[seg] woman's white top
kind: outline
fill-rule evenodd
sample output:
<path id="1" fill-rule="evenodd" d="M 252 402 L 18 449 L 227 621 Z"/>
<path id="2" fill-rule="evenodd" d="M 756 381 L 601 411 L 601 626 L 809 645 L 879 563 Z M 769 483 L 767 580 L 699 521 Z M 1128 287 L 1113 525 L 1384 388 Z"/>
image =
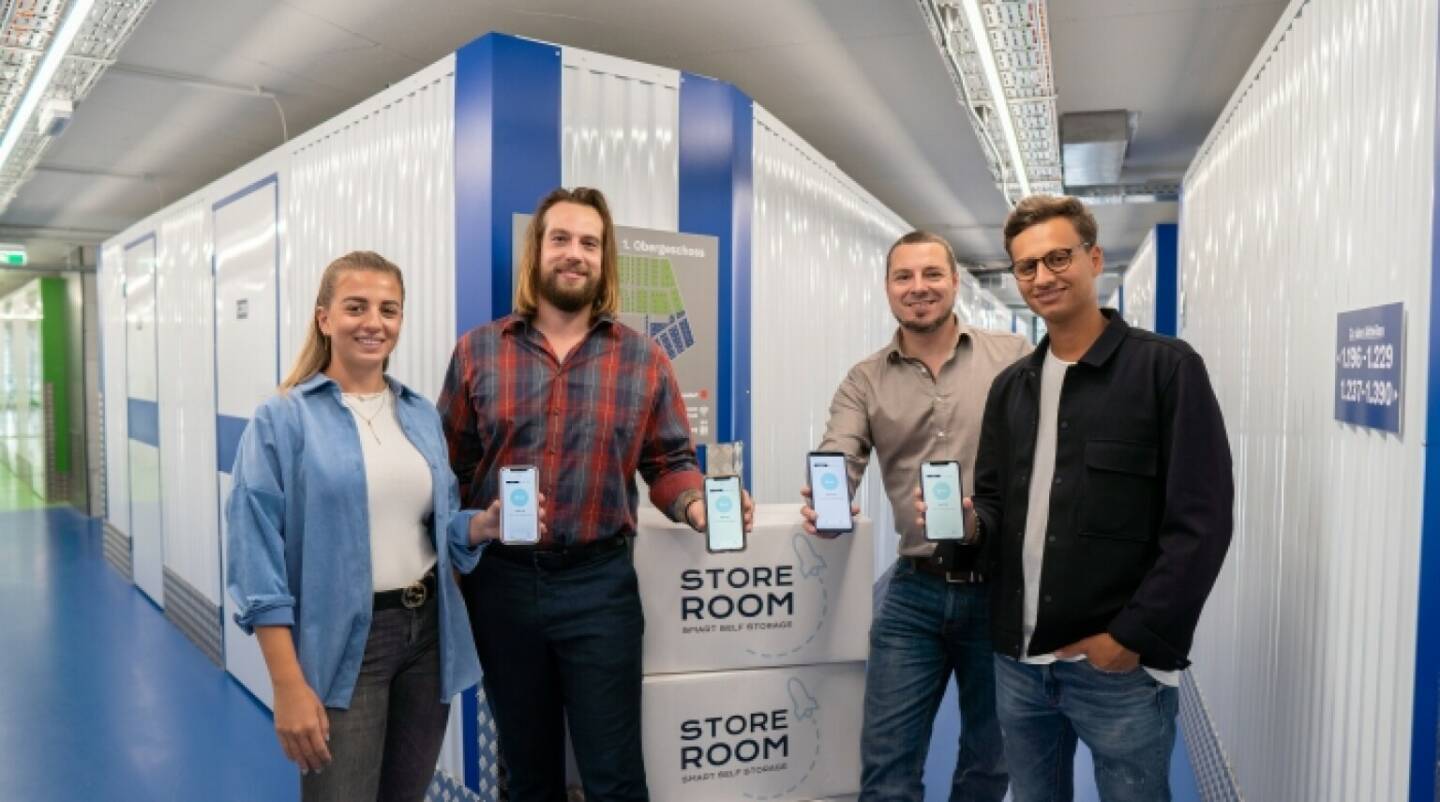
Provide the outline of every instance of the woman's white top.
<path id="1" fill-rule="evenodd" d="M 423 456 L 404 434 L 396 414 L 393 394 L 388 388 L 379 394 L 341 394 L 355 419 L 364 459 L 369 513 L 373 586 L 376 592 L 402 588 L 420 579 L 436 564 L 437 557 L 424 520 L 433 512 L 431 472 Z"/>

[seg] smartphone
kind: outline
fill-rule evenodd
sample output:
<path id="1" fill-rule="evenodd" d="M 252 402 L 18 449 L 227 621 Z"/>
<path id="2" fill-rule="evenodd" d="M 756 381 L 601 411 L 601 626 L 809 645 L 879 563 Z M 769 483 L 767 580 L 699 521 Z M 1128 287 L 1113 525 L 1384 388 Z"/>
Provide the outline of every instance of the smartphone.
<path id="1" fill-rule="evenodd" d="M 704 481 L 704 497 L 707 526 L 706 534 L 708 551 L 712 553 L 737 552 L 745 550 L 746 542 L 743 521 L 741 482 L 737 475 L 706 477 Z"/>
<path id="2" fill-rule="evenodd" d="M 921 464 L 921 492 L 926 505 L 925 519 L 926 539 L 932 541 L 965 541 L 965 533 L 960 465 L 955 461 L 926 461 Z"/>
<path id="3" fill-rule="evenodd" d="M 811 452 L 807 455 L 808 477 L 812 495 L 812 507 L 817 513 L 815 528 L 820 533 L 847 533 L 853 531 L 853 523 L 845 455 L 840 452 Z"/>
<path id="4" fill-rule="evenodd" d="M 501 543 L 515 545 L 533 545 L 539 542 L 538 495 L 538 469 L 533 466 L 503 466 L 500 471 L 501 527 Z"/>

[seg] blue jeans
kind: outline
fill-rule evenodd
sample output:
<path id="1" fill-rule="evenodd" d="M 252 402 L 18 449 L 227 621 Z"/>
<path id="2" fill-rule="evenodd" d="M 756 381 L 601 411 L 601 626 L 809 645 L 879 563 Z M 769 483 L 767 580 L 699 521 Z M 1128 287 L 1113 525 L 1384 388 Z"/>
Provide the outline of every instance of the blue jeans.
<path id="1" fill-rule="evenodd" d="M 1028 665 L 998 654 L 995 658 L 1000 723 L 1004 732 L 1006 757 L 1013 771 L 1014 802 L 1067 802 L 1073 798 L 1073 760 L 1078 736 L 1093 753 L 1096 785 L 1103 802 L 1168 802 L 1171 798 L 1169 783 L 1169 764 L 1175 741 L 1179 690 L 1159 683 L 1141 668 L 1121 673 L 1102 672 L 1086 661 Z"/>
<path id="2" fill-rule="evenodd" d="M 941 578 L 917 572 L 909 560 L 900 559 L 878 608 L 870 632 L 870 655 L 867 667 L 862 738 L 862 802 L 915 802 L 924 798 L 923 774 L 934 720 L 952 672 L 957 682 L 962 725 L 958 759 L 950 793 L 951 802 L 998 802 L 1004 797 L 1008 782 L 996 710 L 987 585 L 949 584 Z"/>
<path id="3" fill-rule="evenodd" d="M 522 565 L 485 554 L 466 585 L 486 693 L 497 727 L 500 747 L 507 769 L 511 802 L 563 802 L 565 798 L 565 728 L 568 724 L 585 797 L 592 802 L 645 802 L 648 798 L 641 739 L 641 701 L 643 620 L 636 575 L 627 551 L 622 548 L 575 565 L 555 567 L 543 553 L 536 553 L 531 564 Z"/>

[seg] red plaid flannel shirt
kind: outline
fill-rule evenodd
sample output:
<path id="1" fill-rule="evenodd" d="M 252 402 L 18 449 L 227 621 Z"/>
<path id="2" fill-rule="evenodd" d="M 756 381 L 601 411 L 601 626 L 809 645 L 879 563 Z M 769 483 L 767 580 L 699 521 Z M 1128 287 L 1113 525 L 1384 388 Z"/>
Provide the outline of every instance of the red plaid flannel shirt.
<path id="1" fill-rule="evenodd" d="M 540 491 L 546 496 L 547 530 L 541 544 L 582 544 L 635 532 L 638 498 L 635 477 L 637 470 L 649 486 L 651 501 L 674 520 L 684 515 L 677 502 L 697 497 L 702 484 L 685 405 L 669 359 L 656 342 L 608 317 L 600 317 L 562 364 L 542 334 L 524 317 L 511 315 L 465 333 L 456 344 L 438 405 L 448 443 L 451 465 L 459 480 L 463 506 L 484 509 L 498 496 L 498 477 L 501 466 L 525 464 L 538 466 Z"/>

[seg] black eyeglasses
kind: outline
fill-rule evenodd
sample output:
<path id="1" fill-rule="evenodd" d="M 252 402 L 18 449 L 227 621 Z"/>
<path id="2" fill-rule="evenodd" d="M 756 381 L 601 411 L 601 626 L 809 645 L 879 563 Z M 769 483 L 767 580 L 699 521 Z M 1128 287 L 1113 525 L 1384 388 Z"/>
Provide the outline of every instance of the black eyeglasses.
<path id="1" fill-rule="evenodd" d="M 1092 247 L 1090 242 L 1082 242 L 1075 246 L 1053 250 L 1038 258 L 1023 259 L 1012 263 L 1009 268 L 1018 281 L 1029 281 L 1034 279 L 1039 265 L 1042 261 L 1050 272 L 1056 274 L 1063 273 L 1071 265 L 1075 251 Z"/>

